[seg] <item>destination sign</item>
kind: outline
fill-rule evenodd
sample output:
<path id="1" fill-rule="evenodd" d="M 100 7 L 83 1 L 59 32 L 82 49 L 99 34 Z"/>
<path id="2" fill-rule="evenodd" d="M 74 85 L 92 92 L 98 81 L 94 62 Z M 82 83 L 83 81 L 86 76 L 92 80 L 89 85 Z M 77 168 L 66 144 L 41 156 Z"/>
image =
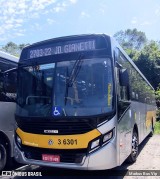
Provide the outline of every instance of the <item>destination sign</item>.
<path id="1" fill-rule="evenodd" d="M 74 52 L 78 52 L 94 50 L 96 49 L 95 44 L 95 40 L 85 40 L 87 41 L 70 42 L 66 43 L 68 42 L 61 44 L 63 45 L 56 44 L 50 45 L 52 46 L 47 45 L 40 47 L 32 49 L 29 49 L 28 54 L 28 58 L 31 59 L 41 57 L 53 55 L 69 53 Z"/>

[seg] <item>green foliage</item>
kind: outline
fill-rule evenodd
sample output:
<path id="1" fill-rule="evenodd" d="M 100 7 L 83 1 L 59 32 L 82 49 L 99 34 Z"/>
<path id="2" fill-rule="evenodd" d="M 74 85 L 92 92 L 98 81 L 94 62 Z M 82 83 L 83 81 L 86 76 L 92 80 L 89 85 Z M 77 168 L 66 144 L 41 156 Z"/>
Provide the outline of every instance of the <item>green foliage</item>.
<path id="1" fill-rule="evenodd" d="M 159 85 L 156 92 L 156 99 L 159 100 L 159 104 L 160 102 L 160 83 Z"/>
<path id="2" fill-rule="evenodd" d="M 156 134 L 160 134 L 160 121 L 157 121 L 154 128 L 154 133 Z"/>
<path id="3" fill-rule="evenodd" d="M 154 41 L 151 41 L 143 48 L 142 53 L 146 56 L 151 60 L 156 61 L 154 62 L 159 63 L 160 61 L 160 44 L 159 43 Z"/>
<path id="4" fill-rule="evenodd" d="M 139 31 L 135 28 L 136 29 L 131 30 L 133 29 L 128 29 L 124 31 L 120 30 L 122 31 L 117 32 L 114 36 L 116 39 L 121 45 L 124 49 L 125 50 L 129 49 L 132 50 L 140 50 L 144 46 L 147 41 L 147 40 L 146 36 L 144 32 Z"/>
<path id="5" fill-rule="evenodd" d="M 160 47 L 159 43 L 155 42 L 156 41 L 152 41 L 145 45 L 144 47 L 138 54 L 136 57 L 134 57 L 135 62 L 138 67 L 142 72 L 144 75 L 152 85 L 155 89 L 157 88 L 160 82 L 160 51 Z"/>
<path id="6" fill-rule="evenodd" d="M 137 31 L 137 29 L 132 29 L 134 30 L 128 29 L 124 31 L 122 31 L 122 30 L 116 33 L 114 36 L 118 41 L 122 47 L 130 57 L 136 64 L 140 70 L 152 85 L 155 89 L 157 88 L 160 82 L 160 42 L 150 41 L 147 44 L 147 39 L 145 33 L 140 31 Z"/>
<path id="7" fill-rule="evenodd" d="M 28 44 L 22 44 L 18 45 L 12 42 L 8 42 L 4 47 L 3 46 L 1 50 L 8 53 L 13 55 L 19 57 L 22 50 L 25 46 L 30 45 Z"/>
<path id="8" fill-rule="evenodd" d="M 2 46 L 2 50 L 8 53 L 16 56 L 18 53 L 18 48 L 17 44 L 16 44 L 12 42 L 8 42 L 3 48 Z"/>
<path id="9" fill-rule="evenodd" d="M 19 45 L 19 49 L 22 51 L 23 48 L 31 44 L 28 43 L 26 44 L 21 44 Z"/>
<path id="10" fill-rule="evenodd" d="M 126 52 L 133 61 L 136 61 L 138 58 L 140 54 L 140 52 L 136 50 L 131 49 L 127 49 L 125 50 Z"/>

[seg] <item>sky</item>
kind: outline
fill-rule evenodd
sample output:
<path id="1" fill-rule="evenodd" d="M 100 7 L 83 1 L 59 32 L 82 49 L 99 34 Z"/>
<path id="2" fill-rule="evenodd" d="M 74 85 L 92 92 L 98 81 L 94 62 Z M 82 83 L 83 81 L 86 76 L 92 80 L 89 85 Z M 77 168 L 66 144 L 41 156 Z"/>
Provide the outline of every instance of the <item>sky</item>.
<path id="1" fill-rule="evenodd" d="M 160 40 L 160 0 L 0 0 L 0 47 L 5 45 L 11 41 L 17 44 L 29 43 L 33 43 L 52 38 L 63 36 L 82 34 L 100 33 L 104 33 L 113 36 L 117 32 L 121 30 L 131 29 L 135 28 L 139 31 L 145 32 L 146 35 L 149 40 Z"/>

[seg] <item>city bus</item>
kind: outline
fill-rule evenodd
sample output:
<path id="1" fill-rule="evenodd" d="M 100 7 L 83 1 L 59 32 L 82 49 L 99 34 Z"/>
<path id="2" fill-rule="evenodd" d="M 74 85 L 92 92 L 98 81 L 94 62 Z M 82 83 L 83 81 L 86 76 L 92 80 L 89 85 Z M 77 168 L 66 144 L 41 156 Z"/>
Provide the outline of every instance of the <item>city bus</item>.
<path id="1" fill-rule="evenodd" d="M 17 82 L 16 75 L 17 74 L 16 70 L 18 63 L 18 58 L 4 52 L 0 51 L 0 172 L 7 164 L 11 164 L 11 160 L 13 157 L 13 146 L 14 136 L 13 138 L 14 132 L 14 123 L 15 119 L 14 115 L 16 108 L 15 97 L 16 99 L 16 80 Z"/>
<path id="2" fill-rule="evenodd" d="M 126 160 L 132 163 L 135 162 L 138 155 L 138 146 L 147 136 L 153 134 L 155 119 L 155 111 L 156 107 L 154 89 L 129 57 L 113 38 L 104 34 L 92 34 L 88 35 L 82 35 L 62 37 L 35 43 L 23 49 L 20 58 L 18 66 L 17 103 L 15 118 L 16 122 L 15 131 L 15 158 L 17 162 L 25 164 L 32 164 L 42 166 L 56 167 L 73 169 L 88 170 L 98 170 L 109 169 L 120 165 Z"/>

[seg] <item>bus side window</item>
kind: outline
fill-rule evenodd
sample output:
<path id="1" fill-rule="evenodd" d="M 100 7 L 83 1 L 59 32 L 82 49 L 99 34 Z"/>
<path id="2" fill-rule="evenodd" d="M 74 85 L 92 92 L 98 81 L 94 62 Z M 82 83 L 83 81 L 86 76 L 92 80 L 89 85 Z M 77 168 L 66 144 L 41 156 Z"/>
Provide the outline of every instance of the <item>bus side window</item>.
<path id="1" fill-rule="evenodd" d="M 17 71 L 13 71 L 5 73 L 4 78 L 4 92 L 6 97 L 6 101 L 14 101 L 16 99 L 16 95 L 17 79 Z"/>
<path id="2" fill-rule="evenodd" d="M 123 69 L 122 63 L 120 59 L 120 53 L 118 49 L 116 49 L 114 53 L 114 56 L 116 64 L 117 77 L 117 81 L 118 89 L 117 87 L 119 99 L 121 101 L 128 101 L 129 99 L 129 77 L 128 70 L 124 68 Z M 124 61 L 123 62 L 124 64 Z"/>
<path id="3" fill-rule="evenodd" d="M 11 93 L 16 93 L 16 88 L 17 78 L 17 74 L 14 70 L 13 72 L 7 73 L 5 75 L 5 88 L 6 92 Z"/>
<path id="4" fill-rule="evenodd" d="M 118 114 L 119 118 L 120 118 L 128 107 L 129 107 L 130 103 L 129 86 L 129 76 L 128 69 L 125 67 L 127 66 L 126 63 L 127 61 L 124 59 L 122 60 L 121 52 L 117 49 L 116 48 L 114 56 L 116 63 L 117 82 L 117 86 L 118 102 Z"/>
<path id="5" fill-rule="evenodd" d="M 0 101 L 5 101 L 4 88 L 4 82 L 3 73 L 0 72 Z"/>

